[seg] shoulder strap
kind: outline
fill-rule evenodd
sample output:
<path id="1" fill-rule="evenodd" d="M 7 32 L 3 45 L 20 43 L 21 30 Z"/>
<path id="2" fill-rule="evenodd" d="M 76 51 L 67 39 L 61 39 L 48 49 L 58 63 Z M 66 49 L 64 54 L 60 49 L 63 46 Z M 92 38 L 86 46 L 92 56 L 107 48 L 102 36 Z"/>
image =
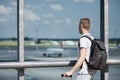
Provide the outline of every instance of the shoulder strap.
<path id="1" fill-rule="evenodd" d="M 86 35 L 85 35 L 81 37 L 85 37 L 88 38 L 92 43 L 92 38 Z"/>
<path id="2" fill-rule="evenodd" d="M 92 39 L 92 38 L 86 35 L 85 35 L 81 37 L 85 37 L 88 38 L 91 42 L 91 44 L 93 40 Z M 85 63 L 86 61 L 87 65 L 89 64 L 87 60 L 86 59 L 85 57 Z M 89 55 L 89 57 L 90 57 L 90 56 Z"/>

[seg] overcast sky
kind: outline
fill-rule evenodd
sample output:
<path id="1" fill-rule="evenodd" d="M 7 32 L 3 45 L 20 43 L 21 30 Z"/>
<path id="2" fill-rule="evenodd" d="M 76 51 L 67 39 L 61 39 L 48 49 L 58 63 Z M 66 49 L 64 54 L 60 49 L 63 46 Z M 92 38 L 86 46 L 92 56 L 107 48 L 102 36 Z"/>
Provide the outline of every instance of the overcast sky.
<path id="1" fill-rule="evenodd" d="M 78 23 L 81 17 L 87 17 L 91 19 L 91 31 L 90 29 L 91 34 L 97 38 L 99 38 L 100 34 L 100 0 L 24 0 L 24 33 L 25 37 L 38 38 L 79 38 L 78 27 Z M 16 1 L 18 0 L 0 0 L 0 38 L 16 37 L 17 35 L 17 5 Z M 109 0 L 109 37 L 116 37 L 120 38 L 120 25 L 119 27 L 120 19 L 120 8 L 119 10 L 120 4 L 120 0 Z"/>

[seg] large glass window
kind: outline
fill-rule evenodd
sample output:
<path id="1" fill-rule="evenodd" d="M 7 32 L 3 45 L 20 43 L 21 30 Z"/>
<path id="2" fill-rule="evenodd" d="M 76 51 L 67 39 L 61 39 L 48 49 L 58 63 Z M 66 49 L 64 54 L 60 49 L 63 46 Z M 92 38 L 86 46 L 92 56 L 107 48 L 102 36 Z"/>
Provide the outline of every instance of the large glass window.
<path id="1" fill-rule="evenodd" d="M 16 61 L 17 59 L 17 0 L 0 0 L 0 62 L 9 61 Z"/>
<path id="2" fill-rule="evenodd" d="M 119 17 L 120 12 L 119 5 L 120 5 L 120 1 L 118 0 L 113 1 L 115 0 L 109 0 L 109 49 L 110 47 L 109 52 L 110 50 L 109 54 L 110 56 L 109 57 L 113 59 L 120 59 L 120 37 L 119 33 L 120 35 L 119 31 L 120 33 L 119 29 L 120 29 L 119 23 L 120 15 Z"/>
<path id="3" fill-rule="evenodd" d="M 120 20 L 119 21 L 120 17 L 120 14 L 119 16 L 120 12 L 119 6 L 120 4 L 120 0 L 109 0 L 109 9 L 108 7 L 109 11 L 109 58 L 112 59 L 120 59 L 120 30 L 119 32 L 120 28 L 120 24 L 119 26 Z M 119 80 L 120 78 L 120 70 L 119 69 L 120 65 L 113 65 L 109 67 L 110 78 L 108 79 L 113 80 Z"/>
<path id="4" fill-rule="evenodd" d="M 91 29 L 90 31 L 92 35 L 96 38 L 100 38 L 100 1 L 98 0 L 56 0 L 34 0 L 36 1 L 30 0 L 25 0 L 24 3 L 25 4 L 24 6 L 25 30 L 25 60 L 42 60 L 44 57 L 44 60 L 54 60 L 73 59 L 77 59 L 78 54 L 77 45 L 78 44 L 77 42 L 79 39 L 80 35 L 78 30 L 78 26 L 80 18 L 85 17 L 86 17 L 90 18 L 91 22 Z"/>
<path id="5" fill-rule="evenodd" d="M 0 69 L 0 80 L 17 80 L 17 70 L 15 69 Z"/>
<path id="6" fill-rule="evenodd" d="M 25 0 L 24 3 L 24 16 L 25 20 L 24 22 L 25 42 L 25 61 L 57 61 L 74 60 L 78 58 L 78 51 L 77 47 L 80 36 L 78 29 L 78 26 L 80 18 L 85 17 L 86 17 L 90 18 L 91 22 L 91 27 L 90 32 L 95 38 L 99 39 L 100 37 L 100 1 L 98 0 L 33 0 Z M 40 80 L 38 79 L 48 80 L 52 79 L 53 80 L 60 80 L 62 79 L 60 75 L 62 73 L 64 73 L 64 71 L 67 71 L 71 68 L 63 67 L 61 68 L 45 68 L 25 69 L 27 78 L 33 79 Z M 98 72 L 95 77 L 96 80 L 100 74 Z M 75 79 L 77 72 L 74 75 L 73 79 Z M 51 75 L 49 77 L 45 76 L 47 75 Z M 51 73 L 52 71 L 52 75 Z"/>
<path id="7" fill-rule="evenodd" d="M 17 0 L 0 0 L 0 62 L 6 62 L 17 61 Z M 0 69 L 0 80 L 17 80 L 17 70 L 15 69 Z"/>

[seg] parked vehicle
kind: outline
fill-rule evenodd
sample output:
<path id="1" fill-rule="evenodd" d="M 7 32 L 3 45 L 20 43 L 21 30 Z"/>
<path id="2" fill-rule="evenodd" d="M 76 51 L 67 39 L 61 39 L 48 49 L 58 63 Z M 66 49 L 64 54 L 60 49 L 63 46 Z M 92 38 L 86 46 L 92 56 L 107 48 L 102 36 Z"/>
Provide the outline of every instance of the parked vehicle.
<path id="1" fill-rule="evenodd" d="M 46 57 L 61 57 L 63 52 L 63 49 L 61 48 L 50 48 L 46 49 L 45 53 L 43 53 L 43 56 Z"/>

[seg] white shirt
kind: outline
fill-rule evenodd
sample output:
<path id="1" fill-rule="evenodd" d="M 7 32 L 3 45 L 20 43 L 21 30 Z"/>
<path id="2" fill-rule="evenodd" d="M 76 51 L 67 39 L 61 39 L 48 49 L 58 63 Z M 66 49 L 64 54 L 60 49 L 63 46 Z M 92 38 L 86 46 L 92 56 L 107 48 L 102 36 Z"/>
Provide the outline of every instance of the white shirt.
<path id="1" fill-rule="evenodd" d="M 86 34 L 81 35 L 79 48 L 86 48 L 86 55 L 85 59 L 89 62 L 89 58 L 90 52 L 91 42 L 88 38 L 84 37 L 82 37 L 86 35 L 92 38 L 93 39 L 95 39 L 91 36 L 92 35 L 88 33 Z M 79 72 L 79 74 L 89 74 L 87 64 L 84 60 L 82 67 Z"/>

